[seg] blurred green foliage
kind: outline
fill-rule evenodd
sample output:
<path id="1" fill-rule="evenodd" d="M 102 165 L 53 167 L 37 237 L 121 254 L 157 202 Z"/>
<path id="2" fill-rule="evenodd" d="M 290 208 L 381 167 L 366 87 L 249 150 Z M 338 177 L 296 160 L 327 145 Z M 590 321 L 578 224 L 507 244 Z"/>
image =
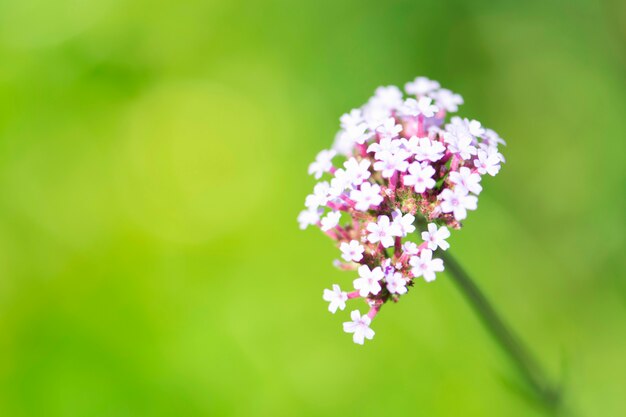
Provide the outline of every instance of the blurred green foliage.
<path id="1" fill-rule="evenodd" d="M 240 1 L 2 0 L 0 4 L 0 416 L 362 416 L 544 416 L 445 273 L 433 285 L 420 284 L 399 304 L 386 307 L 374 323 L 375 340 L 358 347 L 340 329 L 348 314 L 329 315 L 321 291 L 334 282 L 347 286 L 354 277 L 331 267 L 337 249 L 317 230 L 298 231 L 295 218 L 313 183 L 305 169 L 318 150 L 330 144 L 342 113 L 363 103 L 377 85 L 402 84 L 418 75 L 430 76 L 466 98 L 460 114 L 480 120 L 507 140 L 506 164 L 497 179 L 488 179 L 478 207 L 452 239 L 454 252 L 564 387 L 567 402 L 583 416 L 626 416 L 626 294 L 624 249 L 626 101 L 626 3 L 617 0 L 529 1 Z"/>

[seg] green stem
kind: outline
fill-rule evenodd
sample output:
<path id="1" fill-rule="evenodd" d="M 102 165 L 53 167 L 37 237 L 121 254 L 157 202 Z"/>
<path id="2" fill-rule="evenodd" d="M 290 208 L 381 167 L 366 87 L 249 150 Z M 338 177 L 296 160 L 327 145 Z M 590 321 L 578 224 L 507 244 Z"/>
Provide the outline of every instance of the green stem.
<path id="1" fill-rule="evenodd" d="M 508 355 L 542 402 L 551 410 L 557 413 L 561 407 L 561 397 L 560 392 L 550 381 L 542 367 L 516 334 L 508 327 L 477 285 L 459 263 L 447 252 L 440 251 L 439 255 L 444 261 L 446 270 L 495 339 Z"/>

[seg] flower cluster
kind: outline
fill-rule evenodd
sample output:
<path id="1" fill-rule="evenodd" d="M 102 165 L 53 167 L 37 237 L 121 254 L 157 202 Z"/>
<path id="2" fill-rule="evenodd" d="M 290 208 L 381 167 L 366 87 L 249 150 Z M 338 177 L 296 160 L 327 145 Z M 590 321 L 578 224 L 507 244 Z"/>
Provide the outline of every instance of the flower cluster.
<path id="1" fill-rule="evenodd" d="M 483 127 L 480 122 L 454 116 L 446 123 L 446 114 L 456 112 L 463 101 L 462 97 L 440 86 L 438 82 L 419 77 L 404 86 L 408 99 L 396 86 L 380 87 L 365 105 L 340 117 L 341 128 L 331 149 L 321 151 L 309 168 L 309 173 L 319 181 L 305 201 L 306 208 L 298 217 L 301 229 L 314 224 L 337 242 L 343 261 L 335 261 L 341 269 L 357 271 L 358 276 L 353 283 L 354 291 L 344 293 L 338 285 L 324 291 L 323 297 L 332 313 L 345 309 L 347 299 L 364 298 L 370 309 L 364 316 L 357 309 L 351 312 L 351 321 L 344 323 L 344 331 L 353 334 L 354 343 L 362 344 L 375 335 L 369 325 L 384 303 L 398 300 L 419 277 L 430 283 L 444 268 L 442 260 L 434 257 L 434 251 L 448 249 L 449 227 L 459 229 L 469 210 L 477 209 L 477 197 L 482 190 L 481 179 L 483 175 L 496 176 L 504 159 L 497 149 L 504 142 L 494 131 Z M 417 227 L 421 230 L 421 241 L 414 242 L 410 240 Z"/>

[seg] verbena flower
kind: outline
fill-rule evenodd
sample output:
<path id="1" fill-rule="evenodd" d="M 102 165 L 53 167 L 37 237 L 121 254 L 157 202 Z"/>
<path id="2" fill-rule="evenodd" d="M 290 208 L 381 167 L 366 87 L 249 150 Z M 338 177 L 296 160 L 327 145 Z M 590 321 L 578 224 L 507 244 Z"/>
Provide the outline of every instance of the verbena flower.
<path id="1" fill-rule="evenodd" d="M 484 128 L 480 122 L 454 116 L 446 123 L 448 113 L 457 111 L 463 100 L 461 96 L 439 86 L 439 82 L 419 77 L 405 86 L 408 98 L 396 86 L 380 87 L 365 105 L 340 117 L 340 129 L 331 149 L 321 151 L 309 167 L 309 173 L 319 181 L 305 201 L 306 208 L 298 217 L 300 228 L 316 225 L 337 243 L 343 260 L 335 263 L 341 268 L 358 272 L 353 282 L 354 292 L 343 292 L 337 284 L 325 290 L 323 296 L 331 312 L 345 308 L 347 299 L 362 298 L 370 308 L 364 316 L 357 310 L 351 312 L 351 321 L 344 323 L 344 331 L 353 334 L 353 340 L 360 345 L 375 335 L 369 324 L 388 300 L 395 302 L 412 287 L 418 278 L 431 283 L 444 268 L 443 261 L 432 251 L 448 249 L 449 228 L 459 229 L 468 212 L 477 208 L 478 195 L 482 190 L 481 180 L 483 175 L 497 175 L 504 160 L 497 147 L 505 143 L 493 130 Z"/>

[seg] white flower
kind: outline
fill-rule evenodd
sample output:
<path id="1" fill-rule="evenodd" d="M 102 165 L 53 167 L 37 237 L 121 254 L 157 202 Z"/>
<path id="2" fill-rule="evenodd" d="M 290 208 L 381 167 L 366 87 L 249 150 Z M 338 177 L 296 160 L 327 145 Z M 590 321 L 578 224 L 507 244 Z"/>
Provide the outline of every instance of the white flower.
<path id="1" fill-rule="evenodd" d="M 340 195 L 345 189 L 351 187 L 351 180 L 348 176 L 345 170 L 340 168 L 335 171 L 334 176 L 331 181 L 330 184 L 329 197 L 336 197 Z"/>
<path id="2" fill-rule="evenodd" d="M 346 333 L 353 333 L 353 339 L 354 343 L 363 345 L 365 339 L 370 340 L 374 338 L 375 332 L 369 327 L 371 323 L 371 319 L 366 315 L 361 316 L 359 310 L 355 310 L 351 312 L 351 322 L 343 322 L 343 328 Z"/>
<path id="3" fill-rule="evenodd" d="M 476 173 L 472 173 L 468 167 L 461 167 L 459 171 L 457 172 L 454 171 L 449 174 L 450 181 L 458 187 L 461 187 L 468 191 L 473 193 L 477 195 L 482 191 L 482 187 L 480 184 L 481 179 L 480 175 Z"/>
<path id="4" fill-rule="evenodd" d="M 419 101 L 412 98 L 406 99 L 401 109 L 402 114 L 415 117 L 421 114 L 427 117 L 431 117 L 435 115 L 438 111 L 438 107 L 432 104 L 432 99 L 427 97 L 423 97 L 419 99 Z"/>
<path id="5" fill-rule="evenodd" d="M 323 212 L 323 209 L 312 208 L 308 208 L 300 212 L 298 216 L 298 220 L 300 229 L 304 230 L 310 225 L 315 225 L 320 221 L 320 217 Z"/>
<path id="6" fill-rule="evenodd" d="M 396 138 L 403 129 L 403 126 L 400 124 L 396 124 L 395 118 L 391 117 L 386 119 L 384 123 L 375 130 L 379 135 L 381 139 L 384 138 Z"/>
<path id="7" fill-rule="evenodd" d="M 443 261 L 438 258 L 432 259 L 433 252 L 428 249 L 423 249 L 420 253 L 420 255 L 411 257 L 409 263 L 413 267 L 411 271 L 414 277 L 418 277 L 423 276 L 426 281 L 429 282 L 435 280 L 435 272 L 440 272 L 444 270 Z"/>
<path id="8" fill-rule="evenodd" d="M 409 255 L 417 255 L 419 251 L 418 245 L 417 244 L 413 242 L 408 241 L 403 244 L 402 249 L 403 252 Z"/>
<path id="9" fill-rule="evenodd" d="M 477 197 L 467 194 L 467 190 L 460 188 L 456 188 L 453 190 L 449 189 L 445 189 L 440 193 L 439 197 L 441 200 L 440 207 L 443 213 L 453 213 L 456 220 L 462 220 L 466 218 L 467 214 L 467 210 L 475 210 L 477 207 Z"/>
<path id="10" fill-rule="evenodd" d="M 347 293 L 342 291 L 338 285 L 333 285 L 333 290 L 324 289 L 323 296 L 323 300 L 329 302 L 328 310 L 334 314 L 339 307 L 340 311 L 345 309 L 347 299 L 348 299 Z"/>
<path id="11" fill-rule="evenodd" d="M 436 173 L 433 167 L 426 164 L 422 165 L 418 162 L 413 162 L 408 169 L 409 174 L 403 176 L 403 184 L 406 186 L 413 186 L 416 193 L 422 193 L 426 191 L 426 189 L 432 189 L 436 183 L 432 176 Z"/>
<path id="12" fill-rule="evenodd" d="M 336 151 L 337 153 L 345 156 L 349 156 L 352 154 L 354 147 L 354 141 L 348 136 L 344 130 L 340 130 L 336 135 L 332 146 L 332 150 Z"/>
<path id="13" fill-rule="evenodd" d="M 377 171 L 381 171 L 384 178 L 389 178 L 393 176 L 396 171 L 405 172 L 410 164 L 406 160 L 411 156 L 408 152 L 401 150 L 396 151 L 398 152 L 392 153 L 385 151 L 377 153 L 380 159 L 374 163 L 373 168 Z"/>
<path id="14" fill-rule="evenodd" d="M 355 158 L 351 158 L 344 163 L 347 178 L 352 185 L 357 186 L 361 184 L 370 177 L 371 174 L 369 170 L 370 165 L 370 161 L 364 159 L 359 162 Z"/>
<path id="15" fill-rule="evenodd" d="M 456 133 L 446 132 L 444 134 L 444 141 L 448 144 L 448 148 L 452 153 L 459 154 L 462 159 L 470 159 L 472 155 L 476 155 L 477 151 L 476 147 L 471 144 L 476 140 L 470 135 L 468 134 L 457 135 Z"/>
<path id="16" fill-rule="evenodd" d="M 350 139 L 354 143 L 362 144 L 371 138 L 372 135 L 367 124 L 362 122 L 361 124 L 349 128 L 345 130 L 345 133 Z"/>
<path id="17" fill-rule="evenodd" d="M 425 77 L 418 77 L 413 81 L 405 84 L 405 91 L 409 94 L 415 95 L 417 96 L 426 94 L 438 89 L 440 85 L 437 81 L 431 80 Z"/>
<path id="18" fill-rule="evenodd" d="M 458 106 L 464 103 L 463 98 L 458 94 L 456 94 L 451 91 L 447 89 L 441 89 L 434 92 L 430 95 L 435 99 L 436 104 L 440 107 L 444 108 L 447 112 L 454 112 L 458 111 Z"/>
<path id="19" fill-rule="evenodd" d="M 486 128 L 483 135 L 483 142 L 487 144 L 488 146 L 492 147 L 497 148 L 499 144 L 507 145 L 506 144 L 506 143 L 496 132 L 491 129 Z"/>
<path id="20" fill-rule="evenodd" d="M 355 289 L 358 290 L 361 297 L 365 297 L 369 294 L 377 295 L 380 292 L 381 288 L 379 281 L 384 278 L 384 273 L 380 267 L 375 267 L 371 271 L 367 265 L 363 265 L 358 268 L 359 278 L 355 279 L 353 283 Z"/>
<path id="21" fill-rule="evenodd" d="M 485 133 L 485 129 L 484 129 L 479 121 L 475 120 L 468 121 L 468 119 L 463 119 L 466 124 L 471 135 L 475 136 L 476 137 L 480 137 Z"/>
<path id="22" fill-rule="evenodd" d="M 429 160 L 435 162 L 442 158 L 446 149 L 442 143 L 438 141 L 433 141 L 427 137 L 419 138 L 412 136 L 408 142 L 408 149 L 415 155 L 415 159 L 419 161 Z"/>
<path id="23" fill-rule="evenodd" d="M 476 137 L 481 137 L 485 131 L 483 127 L 482 129 L 481 123 L 475 120 L 470 120 L 466 118 L 461 118 L 457 116 L 451 118 L 450 122 L 445 129 L 458 135 L 456 136 L 470 135 L 475 138 Z"/>
<path id="24" fill-rule="evenodd" d="M 386 248 L 390 247 L 394 245 L 394 237 L 400 234 L 395 224 L 391 224 L 388 216 L 383 215 L 378 217 L 378 222 L 376 223 L 372 222 L 367 225 L 367 231 L 370 232 L 367 237 L 368 241 L 372 243 L 376 243 L 379 242 Z"/>
<path id="25" fill-rule="evenodd" d="M 497 151 L 489 154 L 482 150 L 477 151 L 477 158 L 474 162 L 477 172 L 483 175 L 487 173 L 492 176 L 495 176 L 499 172 L 500 168 L 500 164 L 501 160 Z"/>
<path id="26" fill-rule="evenodd" d="M 364 248 L 357 240 L 353 240 L 349 243 L 345 242 L 341 242 L 340 249 L 342 253 L 342 258 L 347 262 L 352 262 L 350 261 L 359 262 L 363 257 Z"/>
<path id="27" fill-rule="evenodd" d="M 338 211 L 333 211 L 328 213 L 325 217 L 321 219 L 321 229 L 322 231 L 326 231 L 330 230 L 334 228 L 338 225 L 341 215 L 342 214 Z"/>
<path id="28" fill-rule="evenodd" d="M 447 250 L 450 246 L 446 239 L 450 237 L 450 233 L 447 227 L 443 226 L 438 229 L 436 224 L 430 223 L 428 226 L 428 231 L 422 232 L 421 236 L 425 243 L 427 241 L 427 247 L 431 250 L 436 250 L 438 246 L 443 250 Z"/>
<path id="29" fill-rule="evenodd" d="M 357 126 L 363 122 L 363 115 L 361 109 L 353 109 L 349 113 L 343 114 L 340 118 L 340 123 L 342 128 L 347 130 Z"/>
<path id="30" fill-rule="evenodd" d="M 373 131 L 381 125 L 392 115 L 390 106 L 389 107 L 379 100 L 372 98 L 363 108 L 363 116 L 366 124 L 368 125 L 369 129 Z"/>
<path id="31" fill-rule="evenodd" d="M 400 272 L 396 272 L 391 274 L 386 277 L 386 285 L 387 289 L 390 293 L 399 294 L 405 294 L 407 291 L 406 285 L 406 281 Z"/>
<path id="32" fill-rule="evenodd" d="M 397 152 L 401 149 L 402 141 L 397 139 L 383 138 L 377 143 L 373 143 L 368 147 L 367 152 L 375 152 L 375 159 L 381 159 L 381 155 L 386 152 L 392 154 Z"/>
<path id="33" fill-rule="evenodd" d="M 328 172 L 332 167 L 332 160 L 337 153 L 333 150 L 321 150 L 316 157 L 315 161 L 309 165 L 308 172 L 309 174 L 314 176 L 317 179 L 321 178 L 324 172 Z"/>
<path id="34" fill-rule="evenodd" d="M 405 216 L 398 208 L 392 214 L 393 220 L 393 224 L 399 236 L 406 237 L 410 233 L 416 230 L 413 224 L 416 218 L 408 212 Z"/>
<path id="35" fill-rule="evenodd" d="M 306 208 L 314 209 L 320 206 L 324 206 L 328 202 L 330 194 L 331 189 L 329 183 L 325 181 L 315 184 L 313 194 L 306 197 L 305 204 Z"/>
<path id="36" fill-rule="evenodd" d="M 377 184 L 372 184 L 368 182 L 365 182 L 361 185 L 359 190 L 352 190 L 350 194 L 350 198 L 356 202 L 355 207 L 357 210 L 364 211 L 368 210 L 372 206 L 377 206 L 383 201 L 383 197 L 381 195 L 381 187 Z"/>
<path id="37" fill-rule="evenodd" d="M 375 96 L 371 99 L 377 104 L 381 106 L 385 107 L 389 109 L 399 107 L 402 103 L 402 91 L 398 87 L 394 86 L 385 86 L 387 87 L 380 86 L 375 91 Z"/>

